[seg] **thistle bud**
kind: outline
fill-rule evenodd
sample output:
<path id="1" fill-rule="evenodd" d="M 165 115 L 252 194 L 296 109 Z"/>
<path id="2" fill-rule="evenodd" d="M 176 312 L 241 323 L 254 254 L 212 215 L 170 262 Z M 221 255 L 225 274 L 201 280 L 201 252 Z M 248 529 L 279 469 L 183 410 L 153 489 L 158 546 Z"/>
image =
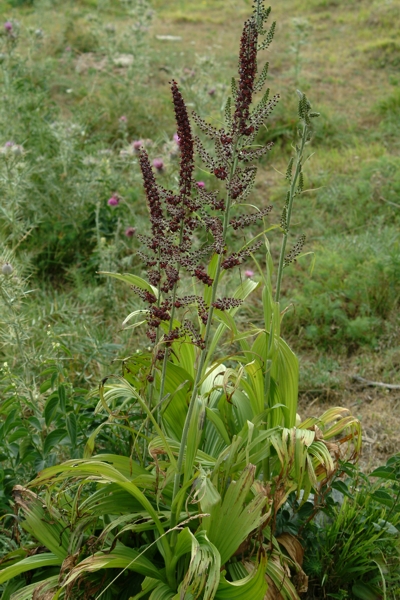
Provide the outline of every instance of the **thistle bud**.
<path id="1" fill-rule="evenodd" d="M 136 232 L 136 228 L 132 226 L 130 226 L 126 228 L 125 232 L 125 236 L 129 238 L 133 237 Z"/>
<path id="2" fill-rule="evenodd" d="M 117 206 L 119 203 L 119 197 L 115 194 L 113 194 L 109 199 L 107 202 L 109 206 Z"/>
<path id="3" fill-rule="evenodd" d="M 10 275 L 12 274 L 14 269 L 13 269 L 12 265 L 8 262 L 5 262 L 2 267 L 2 274 L 5 275 Z"/>
<path id="4" fill-rule="evenodd" d="M 164 168 L 164 163 L 162 159 L 160 158 L 155 158 L 153 161 L 153 165 L 157 171 L 162 171 Z"/>

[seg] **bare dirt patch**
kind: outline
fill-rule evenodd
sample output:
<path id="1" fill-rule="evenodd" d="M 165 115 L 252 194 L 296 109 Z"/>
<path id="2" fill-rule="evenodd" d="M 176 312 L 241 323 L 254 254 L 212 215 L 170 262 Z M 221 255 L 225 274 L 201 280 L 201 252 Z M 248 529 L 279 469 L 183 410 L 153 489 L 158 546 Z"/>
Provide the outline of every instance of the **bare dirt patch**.
<path id="1" fill-rule="evenodd" d="M 348 408 L 352 414 L 360 420 L 362 427 L 362 454 L 360 460 L 360 466 L 364 472 L 369 472 L 378 466 L 384 464 L 389 457 L 400 451 L 400 390 L 392 390 L 370 386 L 349 380 L 348 387 L 342 390 L 327 389 L 312 393 L 305 392 L 301 395 L 299 403 L 299 413 L 303 419 L 309 416 L 319 416 L 326 410 L 335 405 Z"/>

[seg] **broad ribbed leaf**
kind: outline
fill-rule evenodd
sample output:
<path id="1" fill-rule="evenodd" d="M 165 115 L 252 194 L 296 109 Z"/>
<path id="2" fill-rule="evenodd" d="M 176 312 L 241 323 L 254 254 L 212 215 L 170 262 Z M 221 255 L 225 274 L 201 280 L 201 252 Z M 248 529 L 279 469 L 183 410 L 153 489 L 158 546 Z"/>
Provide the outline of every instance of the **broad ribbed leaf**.
<path id="1" fill-rule="evenodd" d="M 168 434 L 178 440 L 182 438 L 182 432 L 184 425 L 188 408 L 188 393 L 193 384 L 193 380 L 191 376 L 185 369 L 168 361 L 165 382 L 164 395 L 170 395 L 164 402 L 162 409 L 163 420 Z"/>
<path id="2" fill-rule="evenodd" d="M 89 557 L 82 561 L 71 570 L 63 583 L 63 588 L 76 581 L 84 572 L 95 572 L 101 569 L 127 569 L 155 579 L 163 580 L 164 576 L 162 571 L 155 566 L 151 561 L 142 555 L 135 549 L 126 547 L 119 543 L 113 550 L 108 552 L 99 552 Z"/>
<path id="3" fill-rule="evenodd" d="M 161 583 L 159 583 L 155 589 L 153 591 L 149 598 L 149 600 L 170 600 L 175 599 L 176 595 L 167 584 Z"/>
<path id="4" fill-rule="evenodd" d="M 39 554 L 28 557 L 11 566 L 7 567 L 0 571 L 0 584 L 1 584 L 25 572 L 48 566 L 54 566 L 61 565 L 63 561 L 59 557 L 52 553 L 45 553 L 43 554 Z"/>
<path id="5" fill-rule="evenodd" d="M 251 406 L 253 412 L 253 416 L 257 415 L 263 411 L 265 402 L 265 391 L 264 382 L 265 378 L 262 366 L 259 360 L 253 360 L 246 365 L 245 368 L 248 378 L 248 383 L 243 380 L 244 389 L 248 396 Z"/>
<path id="6" fill-rule="evenodd" d="M 142 511 L 142 507 L 141 503 L 125 490 L 117 484 L 112 483 L 107 485 L 103 485 L 96 491 L 87 497 L 80 506 L 79 511 L 83 514 L 90 514 L 94 516 L 125 514 L 129 514 Z"/>
<path id="7" fill-rule="evenodd" d="M 286 568 L 281 563 L 278 555 L 274 554 L 269 557 L 266 567 L 266 575 L 271 580 L 275 587 L 274 590 L 272 585 L 268 585 L 268 591 L 264 600 L 301 600 L 295 588 L 288 577 Z M 279 596 L 276 595 L 276 590 L 278 590 Z"/>
<path id="8" fill-rule="evenodd" d="M 191 418 L 189 427 L 185 460 L 183 465 L 184 473 L 184 484 L 194 476 L 194 469 L 193 469 L 195 462 L 205 423 L 205 403 L 204 398 L 197 398 Z"/>
<path id="9" fill-rule="evenodd" d="M 125 477 L 129 479 L 134 479 L 138 476 L 148 474 L 148 471 L 137 463 L 131 458 L 127 456 L 105 453 L 96 455 L 91 458 L 92 461 L 105 462 L 109 463 L 116 469 Z"/>
<path id="10" fill-rule="evenodd" d="M 48 578 L 40 582 L 36 582 L 32 584 L 25 586 L 21 589 L 11 594 L 10 600 L 32 600 L 32 593 L 40 594 L 44 599 L 46 593 L 51 591 L 55 594 L 55 590 L 58 586 L 58 582 L 59 576 L 57 575 Z M 52 596 L 52 600 L 54 600 L 56 596 Z M 38 594 L 36 597 L 39 598 Z"/>
<path id="11" fill-rule="evenodd" d="M 284 405 L 280 409 L 272 411 L 270 418 L 270 427 L 281 425 L 288 427 L 294 426 L 296 421 L 296 416 L 298 396 L 298 380 L 299 372 L 298 359 L 283 339 L 276 335 L 273 338 L 273 342 L 269 345 L 269 337 L 265 332 L 261 332 L 257 337 L 252 347 L 252 356 L 259 356 L 262 360 L 256 359 L 256 365 L 263 374 L 267 364 L 267 360 L 271 361 L 268 381 L 270 382 L 270 386 L 268 396 L 268 402 L 269 408 L 278 404 Z M 261 394 L 261 375 L 259 372 L 258 377 L 259 382 L 257 392 Z M 278 324 L 278 316 L 274 321 Z"/>
<path id="12" fill-rule="evenodd" d="M 220 323 L 212 338 L 207 355 L 205 364 L 206 368 L 211 362 L 219 342 L 229 323 L 225 318 L 224 322 Z M 258 287 L 259 283 L 247 278 L 236 290 L 233 295 L 234 298 L 240 300 L 244 300 Z M 234 307 L 226 311 L 232 318 L 241 307 Z"/>
<path id="13" fill-rule="evenodd" d="M 14 487 L 14 497 L 17 505 L 23 509 L 25 519 L 22 523 L 23 528 L 62 561 L 65 559 L 69 552 L 70 541 L 66 526 L 66 524 L 54 508 L 49 512 L 45 511 L 42 500 L 30 491 L 19 486 Z"/>
<path id="14" fill-rule="evenodd" d="M 132 286 L 138 287 L 144 290 L 148 291 L 158 297 L 158 291 L 156 287 L 152 286 L 145 280 L 137 276 L 130 274 L 122 274 L 107 272 L 102 272 L 102 271 L 98 274 L 106 275 L 124 282 Z"/>
<path id="15" fill-rule="evenodd" d="M 196 464 L 199 463 L 205 468 L 213 468 L 217 460 L 213 457 L 199 449 L 196 454 Z M 154 437 L 149 445 L 149 452 L 152 453 L 153 452 L 158 453 L 163 450 L 166 454 L 166 448 L 164 440 L 159 437 Z M 180 444 L 178 441 L 166 438 L 167 443 L 170 450 L 176 455 L 179 453 Z"/>
<path id="16" fill-rule="evenodd" d="M 150 592 L 155 589 L 159 587 L 161 588 L 166 587 L 169 589 L 165 584 L 156 579 L 148 577 L 146 576 L 141 585 L 142 591 L 129 599 L 132 600 L 138 600 L 144 597 L 147 597 Z"/>
<path id="17" fill-rule="evenodd" d="M 171 357 L 172 361 L 176 364 L 178 363 L 191 377 L 193 381 L 195 377 L 195 368 L 198 349 L 194 345 L 189 338 L 186 340 L 180 340 L 172 344 L 172 350 Z"/>
<path id="18" fill-rule="evenodd" d="M 186 527 L 178 535 L 174 549 L 174 559 L 177 560 L 185 554 L 191 552 L 192 547 L 193 535 L 191 531 Z"/>
<path id="19" fill-rule="evenodd" d="M 253 572 L 243 579 L 232 582 L 228 582 L 225 578 L 222 577 L 214 600 L 264 600 L 267 589 L 267 583 L 265 577 L 265 572 L 267 561 L 266 557 L 263 555 L 257 568 L 253 570 Z"/>
<path id="20" fill-rule="evenodd" d="M 231 557 L 248 535 L 263 523 L 266 518 L 262 513 L 266 506 L 266 496 L 260 493 L 249 502 L 247 498 L 254 480 L 255 469 L 254 465 L 247 465 L 238 481 L 231 481 L 222 502 L 220 501 L 210 507 L 206 507 L 200 498 L 202 512 L 210 512 L 210 517 L 203 518 L 202 527 L 206 532 L 211 543 L 215 545 L 221 556 L 221 564 L 225 563 Z"/>
<path id="21" fill-rule="evenodd" d="M 219 552 L 215 547 L 208 539 L 204 531 L 200 531 L 194 535 L 187 529 L 188 534 L 191 538 L 191 559 L 180 589 L 180 595 L 183 599 L 188 591 L 196 598 L 199 598 L 203 591 L 202 600 L 213 600 L 220 581 L 220 569 L 221 565 Z"/>
<path id="22" fill-rule="evenodd" d="M 206 406 L 206 411 L 207 421 L 211 423 L 214 427 L 225 444 L 228 445 L 232 442 L 226 430 L 225 426 L 218 413 L 218 409 L 211 409 Z"/>
<path id="23" fill-rule="evenodd" d="M 42 472 L 40 476 L 34 481 L 34 485 L 45 482 L 58 474 L 57 479 L 61 480 L 71 476 L 91 480 L 95 478 L 100 482 L 105 482 L 115 483 L 134 497 L 148 513 L 153 520 L 157 529 L 161 536 L 165 533 L 158 516 L 157 512 L 147 498 L 141 491 L 137 485 L 124 476 L 110 464 L 89 459 L 87 460 L 73 460 L 56 467 L 51 467 Z M 166 557 L 170 555 L 170 549 L 165 537 L 161 538 L 161 544 L 164 550 Z"/>

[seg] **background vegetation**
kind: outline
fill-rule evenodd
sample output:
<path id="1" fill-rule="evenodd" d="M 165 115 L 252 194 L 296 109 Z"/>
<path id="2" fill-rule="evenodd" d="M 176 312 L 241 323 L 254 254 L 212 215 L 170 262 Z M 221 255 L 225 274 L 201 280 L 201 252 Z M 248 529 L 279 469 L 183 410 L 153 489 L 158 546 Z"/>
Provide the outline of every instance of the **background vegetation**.
<path id="1" fill-rule="evenodd" d="M 2 31 L 3 100 L 0 110 L 2 145 L 0 183 L 2 190 L 1 227 L 2 263 L 10 261 L 15 271 L 12 281 L 2 277 L 2 381 L 5 397 L 16 392 L 24 399 L 28 380 L 30 399 L 42 407 L 54 391 L 39 374 L 54 362 L 53 344 L 57 344 L 57 361 L 72 389 L 87 389 L 112 369 L 112 359 L 140 345 L 139 337 L 123 330 L 120 317 L 136 304 L 122 287 L 95 275 L 98 270 L 140 271 L 133 230 L 146 227 L 146 210 L 132 141 L 146 138 L 152 157 L 163 158 L 165 182 L 177 176 L 168 82 L 173 75 L 184 86 L 187 99 L 218 123 L 227 92 L 226 83 L 236 67 L 237 32 L 249 6 L 247 2 L 202 2 L 196 8 L 185 2 L 66 2 L 12 0 L 0 4 L 3 21 L 12 23 L 12 32 Z M 350 380 L 352 375 L 398 384 L 399 350 L 399 141 L 398 129 L 400 105 L 396 27 L 399 2 L 363 1 L 345 3 L 323 0 L 306 3 L 286 0 L 273 8 L 278 30 L 270 50 L 270 87 L 282 98 L 262 136 L 276 143 L 260 171 L 255 196 L 260 205 L 274 203 L 272 221 L 278 222 L 283 200 L 284 172 L 295 127 L 295 87 L 312 92 L 314 104 L 321 112 L 314 141 L 315 155 L 304 167 L 308 190 L 297 213 L 296 230 L 307 235 L 306 250 L 314 253 L 291 265 L 284 292 L 288 306 L 285 333 L 304 356 L 300 386 L 306 398 L 321 401 L 349 394 L 347 401 L 364 420 L 375 451 L 391 453 L 397 440 L 397 392 L 366 390 Z M 256 297 L 247 316 L 257 323 L 259 304 Z M 118 206 L 108 206 L 107 200 L 116 192 L 121 199 Z"/>
<path id="2" fill-rule="evenodd" d="M 9 26 L 1 29 L 0 184 L 2 200 L 0 210 L 0 330 L 1 460 L 1 500 L 5 509 L 12 486 L 30 479 L 37 471 L 63 457 L 80 456 L 84 444 L 101 419 L 93 414 L 98 399 L 89 392 L 107 375 L 119 371 L 121 358 L 147 346 L 139 331 L 123 329 L 122 318 L 141 305 L 120 283 L 99 276 L 98 271 L 141 272 L 136 233 L 147 229 L 147 214 L 133 141 L 143 140 L 152 158 L 162 160 L 159 177 L 169 186 L 177 177 L 177 153 L 168 82 L 173 77 L 179 81 L 187 99 L 202 115 L 219 125 L 230 79 L 236 68 L 238 33 L 251 4 L 245 0 L 188 2 L 82 0 L 73 2 L 8 0 L 0 2 L 0 15 Z M 275 141 L 259 171 L 253 201 L 260 206 L 274 204 L 271 222 L 279 222 L 285 191 L 284 175 L 296 126 L 296 87 L 309 94 L 320 113 L 313 144 L 314 156 L 304 167 L 307 190 L 296 210 L 295 232 L 306 234 L 305 255 L 288 267 L 283 294 L 288 307 L 283 332 L 301 358 L 302 417 L 323 411 L 330 403 L 348 405 L 364 425 L 364 467 L 376 466 L 398 449 L 400 417 L 399 391 L 365 386 L 352 376 L 399 385 L 400 347 L 399 299 L 400 295 L 400 158 L 399 153 L 400 93 L 398 26 L 399 1 L 281 0 L 272 10 L 278 26 L 270 53 L 270 89 L 282 97 L 259 141 Z M 256 292 L 240 317 L 256 324 L 261 320 L 262 303 Z M 102 430 L 97 441 L 110 451 L 125 449 L 127 440 Z M 200 168 L 195 175 L 208 186 L 214 185 Z M 243 268 L 243 279 L 253 266 L 250 261 Z"/>

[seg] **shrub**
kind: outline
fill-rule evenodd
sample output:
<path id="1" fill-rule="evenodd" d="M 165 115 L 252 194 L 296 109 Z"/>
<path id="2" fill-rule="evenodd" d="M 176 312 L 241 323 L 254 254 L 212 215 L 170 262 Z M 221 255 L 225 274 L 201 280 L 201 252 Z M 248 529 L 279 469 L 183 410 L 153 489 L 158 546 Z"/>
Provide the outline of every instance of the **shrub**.
<path id="1" fill-rule="evenodd" d="M 342 236 L 334 238 L 327 244 L 317 249 L 317 266 L 312 277 L 302 280 L 302 289 L 293 293 L 292 297 L 297 309 L 287 314 L 288 325 L 304 331 L 304 340 L 323 347 L 347 348 L 348 353 L 363 345 L 376 346 L 379 337 L 386 333 L 387 322 L 396 327 L 399 298 L 397 283 L 400 277 L 399 246 L 396 231 L 391 228 L 384 228 L 378 236 L 371 232 L 347 237 Z"/>

